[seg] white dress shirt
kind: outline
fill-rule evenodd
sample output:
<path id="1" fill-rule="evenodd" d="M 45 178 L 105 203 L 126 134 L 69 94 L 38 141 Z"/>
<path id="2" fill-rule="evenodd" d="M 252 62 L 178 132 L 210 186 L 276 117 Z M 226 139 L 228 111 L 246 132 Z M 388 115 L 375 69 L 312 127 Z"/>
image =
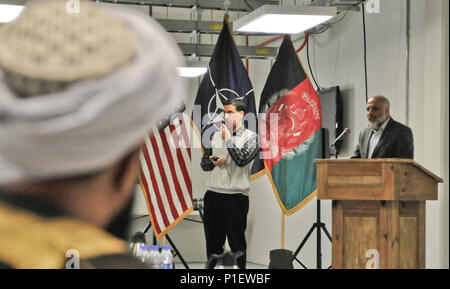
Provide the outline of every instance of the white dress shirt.
<path id="1" fill-rule="evenodd" d="M 372 158 L 372 156 L 373 152 L 379 141 L 384 130 L 387 125 L 388 121 L 389 121 L 390 117 L 388 117 L 378 130 L 372 129 L 371 138 L 370 136 L 369 145 L 368 158 Z"/>

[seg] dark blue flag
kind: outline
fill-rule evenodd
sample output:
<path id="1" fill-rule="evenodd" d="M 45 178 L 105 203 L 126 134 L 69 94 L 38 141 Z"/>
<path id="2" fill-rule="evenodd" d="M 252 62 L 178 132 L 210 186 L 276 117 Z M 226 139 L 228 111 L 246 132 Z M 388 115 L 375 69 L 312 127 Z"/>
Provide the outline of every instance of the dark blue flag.
<path id="1" fill-rule="evenodd" d="M 225 15 L 222 29 L 218 39 L 210 61 L 208 67 L 208 72 L 204 75 L 196 96 L 194 109 L 192 118 L 197 129 L 199 130 L 202 141 L 202 147 L 210 147 L 210 137 L 216 131 L 220 130 L 223 119 L 223 100 L 239 98 L 243 100 L 246 105 L 244 123 L 245 127 L 257 133 L 257 124 L 255 98 L 253 88 L 230 31 L 227 19 L 227 15 Z"/>

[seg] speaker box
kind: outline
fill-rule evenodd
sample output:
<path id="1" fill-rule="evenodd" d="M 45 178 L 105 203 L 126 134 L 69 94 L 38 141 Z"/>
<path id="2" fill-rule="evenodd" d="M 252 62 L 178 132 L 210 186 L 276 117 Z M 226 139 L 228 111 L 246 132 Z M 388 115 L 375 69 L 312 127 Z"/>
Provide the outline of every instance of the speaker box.
<path id="1" fill-rule="evenodd" d="M 342 132 L 344 128 L 342 123 L 343 119 L 342 114 L 343 114 L 342 101 L 340 93 L 339 86 L 335 86 L 329 88 L 321 89 L 318 93 L 321 102 L 322 116 L 322 128 L 328 130 L 328 145 L 332 143 Z M 335 144 L 337 150 L 339 150 L 342 140 L 340 140 Z M 329 152 L 329 148 L 324 151 Z"/>
<path id="2" fill-rule="evenodd" d="M 330 153 L 329 146 L 330 148 L 329 137 L 329 133 L 328 129 L 324 128 L 321 129 L 322 135 L 322 158 L 327 159 L 330 157 Z"/>

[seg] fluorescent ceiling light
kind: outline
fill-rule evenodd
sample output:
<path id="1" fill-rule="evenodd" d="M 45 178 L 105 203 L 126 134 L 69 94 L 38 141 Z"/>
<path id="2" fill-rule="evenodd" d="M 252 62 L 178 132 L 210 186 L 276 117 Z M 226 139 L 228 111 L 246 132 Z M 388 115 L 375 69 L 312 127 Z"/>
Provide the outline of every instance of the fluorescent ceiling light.
<path id="1" fill-rule="evenodd" d="M 207 72 L 208 64 L 207 62 L 195 61 L 186 61 L 185 65 L 180 67 L 177 67 L 179 75 L 182 77 L 187 77 L 191 78 L 200 76 L 206 73 Z"/>
<path id="2" fill-rule="evenodd" d="M 0 4 L 0 23 L 5 23 L 13 21 L 13 20 L 19 16 L 24 9 L 26 7 L 19 5 Z"/>
<path id="3" fill-rule="evenodd" d="M 207 67 L 178 67 L 178 72 L 181 77 L 186 77 L 191 78 L 200 76 L 206 73 L 207 71 Z"/>
<path id="4" fill-rule="evenodd" d="M 335 7 L 321 7 L 299 6 L 264 5 L 243 16 L 233 22 L 233 31 L 246 32 L 280 34 L 293 34 L 302 32 L 307 30 L 329 20 L 337 14 L 337 11 Z"/>

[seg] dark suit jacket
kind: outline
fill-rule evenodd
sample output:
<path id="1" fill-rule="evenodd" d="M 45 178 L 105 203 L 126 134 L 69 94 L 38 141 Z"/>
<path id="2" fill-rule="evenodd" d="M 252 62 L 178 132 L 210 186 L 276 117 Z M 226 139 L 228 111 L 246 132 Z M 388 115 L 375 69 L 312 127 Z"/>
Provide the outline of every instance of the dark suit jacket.
<path id="1" fill-rule="evenodd" d="M 373 151 L 372 158 L 404 158 L 413 159 L 414 155 L 413 134 L 410 128 L 394 120 L 391 117 L 386 126 L 377 145 Z M 368 158 L 369 145 L 369 141 L 372 131 L 371 127 L 368 127 L 361 131 L 354 155 L 350 158 Z"/>

